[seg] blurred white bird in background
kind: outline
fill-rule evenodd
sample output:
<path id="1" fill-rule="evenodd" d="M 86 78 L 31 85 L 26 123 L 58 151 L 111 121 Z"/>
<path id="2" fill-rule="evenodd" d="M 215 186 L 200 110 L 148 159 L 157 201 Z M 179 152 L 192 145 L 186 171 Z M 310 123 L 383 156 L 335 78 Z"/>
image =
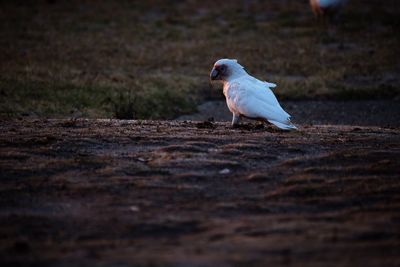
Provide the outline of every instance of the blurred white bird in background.
<path id="1" fill-rule="evenodd" d="M 336 19 L 340 11 L 343 7 L 346 4 L 347 0 L 310 0 L 310 2 L 311 8 L 316 17 L 325 21 L 330 20 L 332 20 L 331 21 Z"/>
<path id="2" fill-rule="evenodd" d="M 233 113 L 232 126 L 238 126 L 241 117 L 244 117 L 252 119 L 259 119 L 269 122 L 282 129 L 288 130 L 293 129 L 297 129 L 290 121 L 290 115 L 283 110 L 270 88 L 276 87 L 275 84 L 259 80 L 249 75 L 239 63 L 234 59 L 220 59 L 215 63 L 210 75 L 210 80 L 218 80 L 223 82 L 223 92 L 226 98 L 226 102 L 229 109 Z"/>

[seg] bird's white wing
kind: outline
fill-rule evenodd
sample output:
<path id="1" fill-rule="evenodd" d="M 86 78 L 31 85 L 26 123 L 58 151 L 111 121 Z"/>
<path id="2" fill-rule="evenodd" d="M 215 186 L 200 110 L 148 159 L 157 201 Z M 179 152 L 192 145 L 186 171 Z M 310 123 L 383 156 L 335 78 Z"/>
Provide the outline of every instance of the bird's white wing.
<path id="1" fill-rule="evenodd" d="M 265 81 L 264 83 L 266 84 L 268 88 L 275 88 L 277 85 L 273 83 L 270 83 Z"/>
<path id="2" fill-rule="evenodd" d="M 239 82 L 241 87 L 245 88 L 248 96 L 252 96 L 256 98 L 269 105 L 274 106 L 278 105 L 279 107 L 279 104 L 275 96 L 272 91 L 269 87 L 266 82 L 261 81 L 251 76 L 248 76 L 241 79 L 238 79 Z"/>
<path id="3" fill-rule="evenodd" d="M 250 83 L 254 84 L 254 86 L 258 86 L 262 88 L 266 88 L 265 87 L 272 89 L 270 88 L 275 88 L 277 86 L 276 84 L 267 82 L 268 81 L 263 81 L 259 80 L 252 76 L 248 75 L 241 79 L 245 80 Z"/>
<path id="4" fill-rule="evenodd" d="M 265 84 L 260 81 L 260 83 L 255 83 L 250 79 L 237 79 L 233 86 L 235 90 L 232 90 L 232 92 L 240 92 L 240 95 L 234 98 L 235 100 L 234 102 L 235 108 L 240 114 L 250 118 L 262 118 L 267 120 L 281 128 L 278 124 L 290 125 L 290 115 L 283 110 L 272 91 L 268 88 L 265 88 Z"/>
<path id="5" fill-rule="evenodd" d="M 285 123 L 290 119 L 290 115 L 283 110 L 280 105 L 271 105 L 265 102 L 259 98 L 253 95 L 249 95 L 246 101 L 243 101 L 239 107 L 237 107 L 238 111 L 243 115 L 250 118 L 263 118 L 263 119 Z"/>
<path id="6" fill-rule="evenodd" d="M 226 94 L 227 102 L 229 108 L 234 114 L 241 115 L 250 118 L 261 118 L 270 122 L 282 129 L 297 129 L 290 121 L 290 115 L 284 111 L 278 102 L 275 96 L 269 88 L 265 88 L 265 85 L 260 81 L 261 83 L 256 84 L 250 79 L 248 79 L 244 78 L 235 79 L 234 81 L 229 83 Z"/>

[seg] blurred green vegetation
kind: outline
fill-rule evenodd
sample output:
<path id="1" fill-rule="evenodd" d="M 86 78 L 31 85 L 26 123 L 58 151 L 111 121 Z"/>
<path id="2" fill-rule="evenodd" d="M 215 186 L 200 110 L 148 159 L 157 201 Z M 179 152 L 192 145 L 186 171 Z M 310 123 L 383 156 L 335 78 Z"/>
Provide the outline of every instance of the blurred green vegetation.
<path id="1" fill-rule="evenodd" d="M 0 80 L 0 88 L 8 88 L 2 92 L 4 99 L 12 100 L 9 102 L 5 101 L 0 104 L 3 114 L 8 116 L 29 115 L 58 117 L 73 116 L 104 117 L 113 117 L 123 119 L 165 119 L 172 118 L 178 114 L 192 112 L 196 102 L 196 95 L 192 96 L 191 92 L 196 86 L 196 80 L 183 76 L 166 77 L 154 75 L 153 77 L 147 77 L 128 88 L 122 87 L 115 87 L 111 85 L 79 84 L 68 83 L 64 81 L 52 82 L 47 82 L 31 80 Z"/>
<path id="2" fill-rule="evenodd" d="M 279 84 L 274 91 L 280 99 L 359 99 L 398 98 L 400 94 L 399 61 L 400 50 L 398 30 L 400 13 L 395 0 L 383 3 L 377 0 L 349 1 L 339 25 L 326 27 L 317 23 L 313 18 L 307 1 L 228 1 L 222 2 L 193 0 L 181 1 L 52 1 L 3 1 L 0 5 L 0 98 L 0 116 L 16 116 L 33 113 L 39 116 L 63 117 L 68 116 L 169 119 L 180 114 L 194 112 L 198 103 L 209 98 L 222 98 L 220 87 L 209 88 L 208 75 L 214 61 L 222 57 L 237 58 L 253 76 Z"/>

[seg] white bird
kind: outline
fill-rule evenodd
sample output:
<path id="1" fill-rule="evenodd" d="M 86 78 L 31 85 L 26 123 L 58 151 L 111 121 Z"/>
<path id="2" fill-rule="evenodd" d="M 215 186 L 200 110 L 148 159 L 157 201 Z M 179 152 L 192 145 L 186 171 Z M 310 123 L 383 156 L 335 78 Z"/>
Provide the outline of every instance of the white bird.
<path id="1" fill-rule="evenodd" d="M 232 59 L 220 59 L 215 63 L 210 75 L 210 80 L 218 80 L 223 82 L 223 92 L 225 96 L 227 105 L 233 115 L 232 126 L 238 126 L 241 117 L 244 117 L 252 119 L 259 119 L 269 122 L 282 129 L 288 130 L 291 129 L 297 129 L 290 121 L 290 115 L 283 110 L 270 88 L 276 87 L 276 84 L 258 80 L 254 77 L 250 76 L 236 60 Z"/>
<path id="2" fill-rule="evenodd" d="M 348 0 L 310 0 L 311 9 L 317 18 L 328 19 L 332 19 L 336 18 L 336 17 L 347 1 Z"/>

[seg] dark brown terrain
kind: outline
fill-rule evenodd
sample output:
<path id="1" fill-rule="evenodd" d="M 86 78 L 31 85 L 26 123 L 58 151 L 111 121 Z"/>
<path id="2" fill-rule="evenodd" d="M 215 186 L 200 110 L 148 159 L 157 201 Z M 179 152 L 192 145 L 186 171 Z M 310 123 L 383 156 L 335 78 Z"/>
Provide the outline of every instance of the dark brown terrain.
<path id="1" fill-rule="evenodd" d="M 400 93 L 400 0 L 349 0 L 336 24 L 322 25 L 314 19 L 307 0 L 230 1 L 198 0 L 95 1 L 89 0 L 15 0 L 0 2 L 0 267 L 15 266 L 188 267 L 309 266 L 313 267 L 400 266 Z M 209 72 L 218 58 L 236 58 L 252 76 L 278 84 L 274 93 L 299 127 L 298 132 L 284 132 L 270 126 L 244 121 L 240 128 L 230 129 L 230 117 L 219 85 L 209 85 Z"/>
<path id="2" fill-rule="evenodd" d="M 400 266 L 400 127 L 387 128 L 376 126 L 318 126 L 302 125 L 299 132 L 282 132 L 271 127 L 245 123 L 240 129 L 231 129 L 228 123 L 181 121 L 55 120 L 3 120 L 0 131 L 0 266 L 336 266 Z"/>

